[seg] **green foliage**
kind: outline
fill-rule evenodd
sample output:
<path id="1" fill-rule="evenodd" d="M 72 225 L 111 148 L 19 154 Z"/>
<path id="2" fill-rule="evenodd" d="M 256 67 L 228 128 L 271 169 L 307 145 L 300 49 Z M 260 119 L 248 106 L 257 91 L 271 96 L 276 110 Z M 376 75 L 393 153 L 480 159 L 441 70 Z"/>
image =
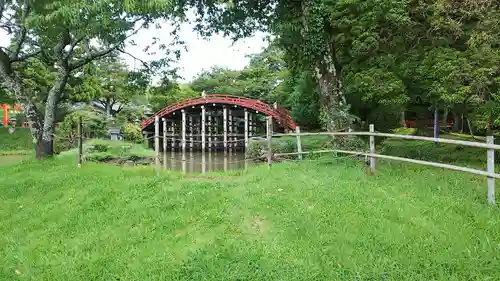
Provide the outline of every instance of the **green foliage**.
<path id="1" fill-rule="evenodd" d="M 290 76 L 283 60 L 283 50 L 272 41 L 269 46 L 257 54 L 250 55 L 250 62 L 248 66 L 242 70 L 237 71 L 218 67 L 213 67 L 209 70 L 203 72 L 189 84 L 194 91 L 201 92 L 227 94 L 247 97 L 255 99 L 259 99 L 267 103 L 272 104 L 278 102 L 283 105 L 287 105 L 286 79 Z"/>
<path id="2" fill-rule="evenodd" d="M 82 117 L 82 135 L 84 139 L 93 138 L 102 138 L 108 136 L 107 127 L 107 121 L 98 113 L 90 108 L 86 108 L 74 111 L 65 116 L 64 120 L 59 125 L 56 131 L 55 146 L 55 152 L 57 153 L 71 149 L 76 147 L 78 143 L 78 126 L 79 118 Z"/>
<path id="3" fill-rule="evenodd" d="M 441 163 L 452 164 L 486 170 L 486 150 L 479 148 L 461 146 L 459 145 L 435 143 L 427 141 L 413 141 L 398 139 L 386 139 L 381 145 L 381 153 L 387 155 L 395 156 Z M 497 156 L 495 162 L 500 163 L 500 157 Z M 445 135 L 444 138 L 453 138 L 453 136 Z"/>
<path id="4" fill-rule="evenodd" d="M 362 152 L 366 150 L 366 142 L 361 138 L 352 136 L 348 137 L 337 137 L 333 138 L 330 136 L 321 135 L 317 136 L 302 136 L 301 139 L 302 152 L 311 152 L 321 150 L 327 150 L 338 149 L 343 150 L 358 151 Z M 272 138 L 272 152 L 273 154 L 297 152 L 297 142 L 296 137 L 286 136 L 287 137 Z M 248 148 L 246 152 L 246 157 L 249 159 L 256 159 L 265 158 L 268 144 L 267 145 L 267 140 L 250 140 Z M 291 157 L 295 159 L 295 156 Z"/>
<path id="5" fill-rule="evenodd" d="M 122 130 L 122 134 L 125 141 L 127 141 L 135 143 L 139 143 L 143 142 L 142 130 L 139 124 L 127 122 L 123 124 Z"/>
<path id="6" fill-rule="evenodd" d="M 133 143 L 121 141 L 116 141 L 97 139 L 96 139 L 85 142 L 84 145 L 85 149 L 84 153 L 86 161 L 103 162 L 123 163 L 127 161 L 138 162 L 145 162 L 150 163 L 152 158 L 154 155 L 154 151 L 145 148 L 141 145 Z M 64 154 L 65 155 L 75 153 L 75 150 L 71 150 Z"/>
<path id="7" fill-rule="evenodd" d="M 110 115 L 115 115 L 120 112 L 126 107 L 130 110 L 134 102 L 146 93 L 148 85 L 150 83 L 148 74 L 144 72 L 137 72 L 129 71 L 124 61 L 116 57 L 108 57 L 92 63 L 85 67 L 83 81 L 83 95 L 79 96 L 80 100 L 94 100 L 99 102 L 104 107 L 105 111 L 109 110 Z"/>
<path id="8" fill-rule="evenodd" d="M 169 79 L 164 78 L 159 86 L 155 87 L 151 87 L 148 99 L 153 111 L 157 111 L 161 109 L 170 104 L 176 103 L 189 98 L 199 97 L 201 94 L 193 90 L 190 85 L 180 84 L 176 82 Z"/>

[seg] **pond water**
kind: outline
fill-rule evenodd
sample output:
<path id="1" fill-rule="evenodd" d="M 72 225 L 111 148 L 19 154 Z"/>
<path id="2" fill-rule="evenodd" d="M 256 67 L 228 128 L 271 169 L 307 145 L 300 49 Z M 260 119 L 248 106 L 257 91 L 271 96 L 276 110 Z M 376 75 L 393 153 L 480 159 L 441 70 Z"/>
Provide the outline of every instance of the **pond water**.
<path id="1" fill-rule="evenodd" d="M 201 173 L 219 171 L 227 171 L 232 170 L 245 169 L 254 164 L 254 162 L 250 160 L 246 160 L 244 152 L 204 152 L 206 153 L 189 151 L 183 152 L 179 152 L 167 152 L 161 156 L 161 161 L 167 163 L 162 165 L 164 169 L 176 171 L 181 171 L 187 173 Z"/>

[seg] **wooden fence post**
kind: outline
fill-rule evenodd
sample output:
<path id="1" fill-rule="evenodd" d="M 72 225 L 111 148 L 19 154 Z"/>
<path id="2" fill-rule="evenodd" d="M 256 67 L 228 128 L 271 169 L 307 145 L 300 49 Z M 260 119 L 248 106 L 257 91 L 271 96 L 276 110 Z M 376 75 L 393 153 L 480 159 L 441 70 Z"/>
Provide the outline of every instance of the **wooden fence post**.
<path id="1" fill-rule="evenodd" d="M 155 133 L 154 137 L 155 143 L 155 164 L 156 172 L 157 176 L 159 176 L 160 170 L 160 160 L 159 149 L 160 145 L 159 140 L 159 116 L 155 116 L 154 124 L 155 128 Z"/>
<path id="2" fill-rule="evenodd" d="M 301 160 L 303 159 L 302 150 L 301 142 L 300 131 L 300 127 L 298 126 L 296 126 L 296 135 L 297 149 L 298 155 L 298 159 Z"/>
<path id="3" fill-rule="evenodd" d="M 494 205 L 495 203 L 495 178 L 493 177 L 488 177 L 487 182 L 488 180 L 488 201 L 490 205 Z M 487 153 L 487 170 L 488 172 L 493 174 L 495 172 L 494 163 L 495 163 L 494 158 L 495 149 L 491 148 L 488 148 Z M 488 144 L 494 144 L 494 136 L 487 136 L 486 139 Z"/>
<path id="4" fill-rule="evenodd" d="M 167 168 L 167 157 L 166 153 L 167 149 L 167 120 L 166 118 L 162 118 L 163 130 L 163 163 L 164 161 L 163 166 L 166 171 Z"/>
<path id="5" fill-rule="evenodd" d="M 268 153 L 267 157 L 268 167 L 270 168 L 272 164 L 272 137 L 273 125 L 272 116 L 268 116 L 267 119 L 267 136 L 268 148 L 267 146 Z"/>
<path id="6" fill-rule="evenodd" d="M 375 136 L 371 135 L 370 136 L 369 140 L 370 148 L 370 154 L 374 154 L 375 152 Z M 370 159 L 370 173 L 373 174 L 374 174 L 375 170 L 375 157 L 371 156 Z M 369 127 L 369 131 L 370 133 L 374 133 L 374 124 L 370 124 Z"/>
<path id="7" fill-rule="evenodd" d="M 82 164 L 83 145 L 82 130 L 82 116 L 79 116 L 78 121 L 77 129 L 78 137 L 78 152 L 77 167 L 80 168 Z"/>

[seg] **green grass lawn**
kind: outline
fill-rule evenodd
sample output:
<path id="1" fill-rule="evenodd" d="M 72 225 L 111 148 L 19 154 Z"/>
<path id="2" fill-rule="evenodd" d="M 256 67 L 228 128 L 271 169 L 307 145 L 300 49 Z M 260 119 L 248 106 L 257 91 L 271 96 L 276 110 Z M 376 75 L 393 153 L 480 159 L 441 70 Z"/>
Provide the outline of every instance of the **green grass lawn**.
<path id="1" fill-rule="evenodd" d="M 165 173 L 157 179 L 152 168 L 123 168 L 87 162 L 81 169 L 76 169 L 74 156 L 68 155 L 40 162 L 28 160 L 23 163 L 0 167 L 2 178 L 0 191 L 0 280 L 287 280 L 500 280 L 500 208 L 487 206 L 485 180 L 464 174 L 416 166 L 378 163 L 376 176 L 367 176 L 359 163 L 341 160 L 337 163 L 319 165 L 313 162 L 275 164 L 269 172 L 266 166 L 254 167 L 237 177 L 217 180 L 191 179 L 175 173 Z"/>
<path id="2" fill-rule="evenodd" d="M 25 154 L 31 154 L 34 147 L 30 133 L 28 128 L 16 128 L 15 132 L 11 134 L 8 132 L 8 128 L 0 127 L 0 155 Z"/>

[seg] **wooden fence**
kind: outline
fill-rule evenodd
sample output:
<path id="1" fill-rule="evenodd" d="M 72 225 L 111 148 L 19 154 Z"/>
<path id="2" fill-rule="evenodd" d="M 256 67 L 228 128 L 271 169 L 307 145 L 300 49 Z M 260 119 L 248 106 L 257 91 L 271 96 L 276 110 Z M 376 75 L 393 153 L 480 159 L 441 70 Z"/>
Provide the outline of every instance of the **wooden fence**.
<path id="1" fill-rule="evenodd" d="M 276 156 L 297 155 L 299 159 L 302 159 L 302 155 L 307 154 L 336 152 L 339 153 L 365 156 L 370 158 L 370 172 L 374 174 L 376 158 L 400 161 L 417 164 L 448 169 L 475 174 L 487 177 L 488 189 L 488 201 L 491 205 L 495 204 L 495 178 L 500 178 L 500 174 L 495 173 L 494 165 L 495 163 L 494 158 L 495 150 L 500 149 L 500 145 L 495 145 L 493 136 L 486 137 L 486 143 L 474 142 L 459 140 L 409 135 L 383 133 L 375 132 L 373 123 L 369 127 L 369 132 L 332 132 L 310 133 L 301 133 L 298 125 L 295 133 L 281 134 L 273 134 L 272 127 L 268 130 L 267 138 L 268 148 L 268 164 L 270 168 L 272 164 L 272 137 L 295 136 L 297 140 L 297 152 L 275 154 Z M 375 153 L 375 137 L 385 137 L 426 141 L 438 143 L 444 143 L 487 149 L 486 157 L 487 165 L 487 171 L 453 165 L 399 157 L 379 154 Z M 301 140 L 301 136 L 318 136 L 318 135 L 341 136 L 369 136 L 369 152 L 352 151 L 336 149 L 329 150 L 311 151 L 306 152 L 302 151 Z M 269 121 L 267 126 L 273 126 Z"/>

